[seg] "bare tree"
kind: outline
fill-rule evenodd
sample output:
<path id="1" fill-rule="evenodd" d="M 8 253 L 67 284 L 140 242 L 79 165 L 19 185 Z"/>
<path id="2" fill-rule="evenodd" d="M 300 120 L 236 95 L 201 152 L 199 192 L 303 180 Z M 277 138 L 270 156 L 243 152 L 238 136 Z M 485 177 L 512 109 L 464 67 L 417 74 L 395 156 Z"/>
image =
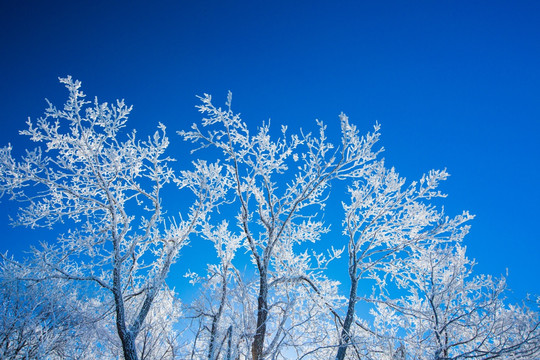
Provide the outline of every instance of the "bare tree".
<path id="1" fill-rule="evenodd" d="M 180 302 L 173 290 L 163 289 L 156 297 L 155 302 L 148 314 L 141 328 L 140 333 L 135 342 L 137 353 L 141 360 L 167 360 L 180 358 L 181 352 L 181 339 L 182 333 L 181 329 L 177 327 L 178 321 L 182 314 Z M 110 326 L 114 321 L 114 313 L 109 312 L 93 325 L 95 330 L 93 334 L 83 334 L 83 337 L 90 337 L 93 347 L 100 350 L 99 356 L 93 358 L 108 359 L 118 359 L 123 357 L 123 351 L 122 344 L 116 333 L 115 328 Z M 126 307 L 135 309 L 140 307 L 141 298 L 134 298 L 126 303 Z"/>
<path id="2" fill-rule="evenodd" d="M 11 145 L 0 149 L 0 193 L 23 204 L 13 224 L 34 227 L 58 227 L 63 233 L 55 244 L 44 243 L 33 251 L 31 263 L 20 263 L 3 255 L 0 282 L 1 309 L 0 356 L 10 359 L 39 357 L 85 359 L 89 358 L 164 359 L 179 357 L 190 352 L 191 359 L 327 359 L 331 357 L 371 359 L 529 359 L 540 354 L 539 313 L 523 305 L 509 305 L 505 299 L 506 283 L 484 276 L 472 277 L 472 266 L 460 244 L 468 231 L 467 221 L 473 218 L 466 212 L 451 219 L 430 200 L 443 197 L 437 186 L 449 176 L 445 171 L 433 171 L 407 186 L 394 169 L 387 169 L 374 148 L 379 138 L 379 127 L 362 137 L 344 114 L 340 114 L 341 142 L 336 146 L 327 139 L 325 124 L 317 120 L 318 132 L 288 135 L 286 126 L 276 137 L 265 122 L 252 134 L 239 115 L 232 112 L 230 93 L 224 110 L 213 105 L 209 94 L 201 98 L 202 124 L 179 134 L 202 148 L 210 148 L 216 162 L 192 161 L 193 170 L 174 172 L 165 153 L 169 143 L 163 125 L 147 140 L 138 140 L 135 131 L 124 132 L 131 109 L 120 100 L 114 105 L 86 101 L 79 82 L 69 78 L 59 79 L 69 89 L 69 98 L 61 111 L 50 104 L 44 115 L 21 132 L 40 146 L 16 160 Z M 201 297 L 191 304 L 183 321 L 192 321 L 193 336 L 181 337 L 174 324 L 181 317 L 175 293 L 165 284 L 169 272 L 181 249 L 193 233 L 214 243 L 218 263 L 208 265 L 206 275 L 187 274 L 202 286 Z M 323 220 L 333 182 L 348 179 L 350 201 L 343 203 L 350 284 L 348 297 L 339 296 L 338 283 L 328 277 L 328 264 L 341 256 L 343 250 L 331 248 L 324 254 L 309 248 L 330 230 Z M 177 206 L 182 210 L 179 216 L 166 217 L 162 202 L 164 188 L 169 182 L 189 192 Z M 242 273 L 236 263 L 242 246 L 254 267 Z M 372 308 L 373 322 L 357 317 L 357 305 L 363 301 Z M 361 286 L 373 288 L 371 293 L 362 292 Z M 224 212 L 212 212 L 219 205 Z M 235 219 L 237 227 L 228 225 Z"/>
<path id="3" fill-rule="evenodd" d="M 84 293 L 86 289 L 82 287 L 73 287 L 69 282 L 55 279 L 49 279 L 37 281 L 22 279 L 38 277 L 42 270 L 27 263 L 21 263 L 2 255 L 0 262 L 0 358 L 8 360 L 23 359 L 92 359 L 99 355 L 92 343 L 93 339 L 91 335 L 94 331 L 96 322 L 100 321 L 100 315 L 95 311 L 101 309 L 100 304 L 94 301 L 88 301 L 79 293 Z"/>
<path id="4" fill-rule="evenodd" d="M 203 147 L 213 147 L 222 151 L 222 160 L 231 175 L 240 209 L 237 218 L 258 275 L 258 288 L 256 312 L 256 325 L 251 348 L 252 360 L 260 360 L 268 355 L 265 342 L 272 305 L 269 301 L 270 287 L 287 281 L 303 279 L 309 271 L 308 260 L 300 261 L 293 249 L 294 245 L 308 241 L 317 241 L 327 230 L 315 210 L 324 208 L 330 183 L 335 179 L 356 178 L 362 176 L 378 153 L 372 149 L 379 136 L 377 125 L 374 132 L 362 137 L 344 114 L 340 115 L 342 135 L 341 144 L 337 147 L 328 141 L 323 123 L 318 121 L 319 135 L 305 134 L 286 136 L 287 127 L 282 127 L 282 136 L 276 140 L 271 139 L 269 125 L 264 124 L 252 135 L 244 122 L 231 109 L 231 97 L 229 93 L 226 109 L 216 108 L 208 94 L 201 98 L 203 103 L 198 109 L 206 116 L 201 123 L 205 130 L 194 125 L 191 131 L 179 133 L 187 140 L 199 143 Z"/>
<path id="5" fill-rule="evenodd" d="M 76 281 L 91 282 L 112 298 L 117 332 L 122 344 L 124 358 L 130 360 L 138 358 L 135 342 L 158 294 L 163 289 L 168 272 L 183 245 L 205 215 L 211 211 L 228 186 L 219 166 L 198 161 L 193 171 L 183 171 L 176 175 L 170 166 L 172 159 L 164 155 L 169 143 L 163 124 L 148 140 L 138 140 L 135 131 L 122 135 L 131 108 L 119 100 L 115 105 L 88 101 L 80 89 L 81 83 L 68 77 L 60 79 L 69 91 L 69 99 L 61 111 L 49 103 L 45 116 L 34 122 L 28 119 L 28 129 L 20 132 L 44 147 L 28 151 L 19 162 L 13 158 L 11 145 L 0 150 L 0 193 L 25 203 L 14 224 L 32 227 L 41 226 L 50 227 L 59 222 L 66 222 L 70 229 L 59 241 L 59 245 L 46 245 L 39 254 L 42 264 L 52 271 L 52 277 Z M 189 188 L 194 195 L 192 204 L 180 204 L 186 211 L 183 219 L 166 221 L 162 205 L 162 188 L 171 181 L 175 181 L 179 188 Z M 141 298 L 136 307 L 125 306 L 134 298 Z"/>
<path id="6" fill-rule="evenodd" d="M 228 228 L 228 222 L 224 221 L 214 227 L 207 220 L 202 227 L 201 234 L 204 238 L 212 242 L 217 253 L 218 263 L 207 265 L 207 275 L 202 276 L 190 271 L 185 276 L 190 278 L 190 283 L 200 286 L 200 296 L 188 307 L 189 317 L 196 320 L 190 325 L 195 325 L 195 337 L 199 343 L 191 349 L 193 356 L 203 357 L 202 353 L 206 352 L 208 360 L 218 359 L 221 352 L 226 353 L 223 349 L 226 341 L 231 342 L 233 328 L 231 316 L 233 316 L 232 312 L 238 311 L 238 307 L 233 304 L 235 300 L 231 294 L 232 286 L 243 286 L 237 282 L 242 281 L 238 271 L 233 264 L 233 260 L 243 241 L 242 237 L 231 233 Z"/>
<path id="7" fill-rule="evenodd" d="M 344 231 L 348 238 L 348 273 L 351 280 L 346 314 L 341 327 L 341 334 L 336 360 L 343 360 L 352 342 L 352 326 L 355 321 L 355 308 L 359 298 L 359 283 L 363 280 L 370 280 L 380 291 L 385 292 L 388 279 L 394 274 L 403 271 L 397 265 L 399 259 L 410 256 L 421 247 L 434 242 L 443 242 L 460 239 L 466 234 L 468 228 L 462 224 L 472 218 L 467 212 L 452 219 L 446 217 L 426 200 L 445 196 L 437 190 L 440 181 L 445 180 L 448 175 L 445 171 L 432 171 L 418 182 L 414 182 L 404 189 L 405 179 L 399 177 L 394 169 L 387 169 L 382 160 L 368 170 L 363 179 L 356 181 L 350 189 L 351 199 L 349 203 L 343 205 L 345 210 Z"/>
<path id="8" fill-rule="evenodd" d="M 408 353 L 419 358 L 431 358 L 439 360 L 470 359 L 533 359 L 539 356 L 540 321 L 538 313 L 525 306 L 512 305 L 505 299 L 506 285 L 503 278 L 497 280 L 489 276 L 482 275 L 472 276 L 474 263 L 465 256 L 465 248 L 457 244 L 444 245 L 434 244 L 423 248 L 416 254 L 399 262 L 403 270 L 399 280 L 409 295 L 393 299 L 388 298 L 378 301 L 378 316 L 393 317 L 392 325 L 386 320 L 385 325 L 393 327 L 402 323 L 404 333 L 403 343 L 407 345 Z"/>

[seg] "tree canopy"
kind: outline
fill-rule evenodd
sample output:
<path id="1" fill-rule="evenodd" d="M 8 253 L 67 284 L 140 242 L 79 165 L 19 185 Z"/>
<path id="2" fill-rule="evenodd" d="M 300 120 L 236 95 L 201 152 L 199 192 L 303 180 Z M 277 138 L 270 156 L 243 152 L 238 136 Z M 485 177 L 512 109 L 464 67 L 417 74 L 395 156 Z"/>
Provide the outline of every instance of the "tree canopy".
<path id="1" fill-rule="evenodd" d="M 450 217 L 440 205 L 440 185 L 448 176 L 446 170 L 431 170 L 417 181 L 408 182 L 381 159 L 380 126 L 363 135 L 344 113 L 340 114 L 340 139 L 329 139 L 326 123 L 316 121 L 317 131 L 291 133 L 285 124 L 276 134 L 267 122 L 252 130 L 233 109 L 230 92 L 224 107 L 215 106 L 210 95 L 200 96 L 202 120 L 173 138 L 193 148 L 192 160 L 177 164 L 168 148 L 169 141 L 164 124 L 150 137 L 140 140 L 135 129 L 129 131 L 127 120 L 132 108 L 121 101 L 111 104 L 87 100 L 79 82 L 68 77 L 59 79 L 69 91 L 68 100 L 60 110 L 51 103 L 42 118 L 27 121 L 27 129 L 20 132 L 38 146 L 17 159 L 10 144 L 0 150 L 0 195 L 22 204 L 12 224 L 30 227 L 45 227 L 65 230 L 56 241 L 32 249 L 30 258 L 21 261 L 3 253 L 0 263 L 3 316 L 0 325 L 0 356 L 7 359 L 116 359 L 271 359 L 532 359 L 540 356 L 538 299 L 531 297 L 516 303 L 508 300 L 505 280 L 475 273 L 465 253 L 465 238 L 473 216 L 466 212 Z M 204 274 L 171 272 L 174 262 L 196 263 L 199 259 L 179 258 L 187 242 L 210 241 L 215 249 L 215 261 L 208 263 Z M 182 304 L 183 294 L 170 287 L 169 279 L 186 275 L 199 291 L 194 301 Z M 341 203 L 341 236 L 331 231 L 326 216 L 331 201 Z M 163 192 L 165 187 L 181 193 L 180 201 L 170 202 Z M 335 277 L 336 268 L 348 274 L 349 282 L 341 285 Z"/>

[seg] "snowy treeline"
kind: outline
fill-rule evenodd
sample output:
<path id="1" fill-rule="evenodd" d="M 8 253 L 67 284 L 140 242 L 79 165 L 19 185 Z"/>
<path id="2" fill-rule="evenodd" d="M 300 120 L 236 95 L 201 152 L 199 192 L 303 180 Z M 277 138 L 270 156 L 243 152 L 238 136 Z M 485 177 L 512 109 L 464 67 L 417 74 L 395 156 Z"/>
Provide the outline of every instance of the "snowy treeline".
<path id="1" fill-rule="evenodd" d="M 174 162 L 164 124 L 149 138 L 139 139 L 135 130 L 127 132 L 127 120 L 131 110 L 122 100 L 114 104 L 87 101 L 79 82 L 68 77 L 60 80 L 70 92 L 68 100 L 61 110 L 50 103 L 42 119 L 27 122 L 28 128 L 20 133 L 39 145 L 17 160 L 10 145 L 0 150 L 0 191 L 4 198 L 21 202 L 21 209 L 12 222 L 17 225 L 63 229 L 57 241 L 33 248 L 27 260 L 18 260 L 4 253 L 1 260 L 0 358 L 7 359 L 332 359 L 540 359 L 539 299 L 531 297 L 515 304 L 507 300 L 505 279 L 473 273 L 474 261 L 467 259 L 464 242 L 472 216 L 466 212 L 453 217 L 445 214 L 434 199 L 445 197 L 438 187 L 448 176 L 447 171 L 431 171 L 417 181 L 408 182 L 380 159 L 379 126 L 364 135 L 341 113 L 341 140 L 333 143 L 327 136 L 327 126 L 317 120 L 316 131 L 291 134 L 284 125 L 276 135 L 267 123 L 251 130 L 232 109 L 230 93 L 225 108 L 215 107 L 209 94 L 200 98 L 203 121 L 178 134 L 195 151 L 191 161 Z M 178 274 L 170 270 L 173 263 L 198 260 L 179 257 L 188 242 L 211 241 L 217 259 L 202 273 Z M 181 303 L 182 295 L 169 288 L 170 279 L 187 276 L 200 293 L 192 303 Z M 326 213 L 328 204 L 343 198 L 340 215 Z M 181 201 L 169 202 L 163 191 L 179 190 Z M 350 281 L 340 285 L 333 274 L 340 268 Z M 330 231 L 330 226 L 342 228 L 341 237 Z M 324 222 L 339 215 L 342 224 Z"/>

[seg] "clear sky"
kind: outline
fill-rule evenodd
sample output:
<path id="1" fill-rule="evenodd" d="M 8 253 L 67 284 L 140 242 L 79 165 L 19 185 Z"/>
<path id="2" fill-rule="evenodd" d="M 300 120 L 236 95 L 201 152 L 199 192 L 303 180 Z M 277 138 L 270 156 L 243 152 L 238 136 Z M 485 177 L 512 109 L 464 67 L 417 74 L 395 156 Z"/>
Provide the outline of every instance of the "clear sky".
<path id="1" fill-rule="evenodd" d="M 26 117 L 39 118 L 46 106 L 44 97 L 61 106 L 67 94 L 56 78 L 70 74 L 83 82 L 83 91 L 106 102 L 121 98 L 134 105 L 130 125 L 147 134 L 161 121 L 168 127 L 173 143 L 170 150 L 182 153 L 184 145 L 173 132 L 187 128 L 198 119 L 196 94 L 211 93 L 223 103 L 228 89 L 234 93 L 233 106 L 252 127 L 271 117 L 273 126 L 287 124 L 291 129 L 310 128 L 316 118 L 326 121 L 331 129 L 338 130 L 338 115 L 342 110 L 365 132 L 377 121 L 382 124 L 382 144 L 386 161 L 411 181 L 432 168 L 447 168 L 452 175 L 442 188 L 449 196 L 443 204 L 451 216 L 467 210 L 477 215 L 466 241 L 470 256 L 478 261 L 477 271 L 498 275 L 509 269 L 508 284 L 518 293 L 540 293 L 540 237 L 538 229 L 540 222 L 540 1 L 138 1 L 47 1 L 1 0 L 0 5 L 0 145 L 11 143 L 20 150 L 30 144 L 16 133 L 25 126 Z M 14 214 L 15 206 L 4 199 L 0 205 L 0 250 L 19 253 L 41 239 L 54 238 L 54 232 L 7 229 L 8 214 Z M 186 253 L 199 251 L 196 243 Z"/>

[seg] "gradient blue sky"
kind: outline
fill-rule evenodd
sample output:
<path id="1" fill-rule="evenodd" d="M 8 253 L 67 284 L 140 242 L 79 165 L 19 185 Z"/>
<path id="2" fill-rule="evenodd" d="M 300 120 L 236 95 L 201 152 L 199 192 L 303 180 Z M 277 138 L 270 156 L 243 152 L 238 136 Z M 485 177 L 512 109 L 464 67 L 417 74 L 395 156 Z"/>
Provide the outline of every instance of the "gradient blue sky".
<path id="1" fill-rule="evenodd" d="M 209 93 L 224 102 L 227 90 L 234 92 L 233 106 L 252 127 L 271 117 L 273 125 L 287 124 L 294 129 L 311 127 L 316 117 L 328 123 L 330 129 L 338 130 L 337 116 L 342 110 L 365 132 L 377 121 L 381 122 L 386 161 L 411 181 L 432 168 L 447 168 L 452 175 L 442 188 L 449 196 L 444 203 L 449 215 L 468 210 L 477 215 L 466 241 L 470 257 L 478 259 L 477 271 L 498 275 L 509 269 L 508 285 L 518 293 L 540 293 L 540 236 L 538 232 L 540 212 L 540 1 L 286 1 L 44 1 L 4 0 L 0 1 L 0 122 L 0 146 L 10 142 L 19 149 L 29 145 L 18 133 L 28 116 L 36 118 L 43 113 L 46 97 L 61 106 L 67 94 L 56 78 L 69 74 L 82 81 L 86 93 L 107 102 L 121 97 L 134 106 L 130 124 L 142 133 L 152 132 L 159 121 L 167 125 L 173 141 L 172 150 L 182 154 L 184 145 L 173 133 L 198 120 L 196 94 Z M 3 198 L 0 207 L 0 250 L 18 254 L 40 239 L 54 238 L 54 232 L 7 229 L 7 217 L 16 207 Z M 200 250 L 194 243 L 183 259 Z"/>

